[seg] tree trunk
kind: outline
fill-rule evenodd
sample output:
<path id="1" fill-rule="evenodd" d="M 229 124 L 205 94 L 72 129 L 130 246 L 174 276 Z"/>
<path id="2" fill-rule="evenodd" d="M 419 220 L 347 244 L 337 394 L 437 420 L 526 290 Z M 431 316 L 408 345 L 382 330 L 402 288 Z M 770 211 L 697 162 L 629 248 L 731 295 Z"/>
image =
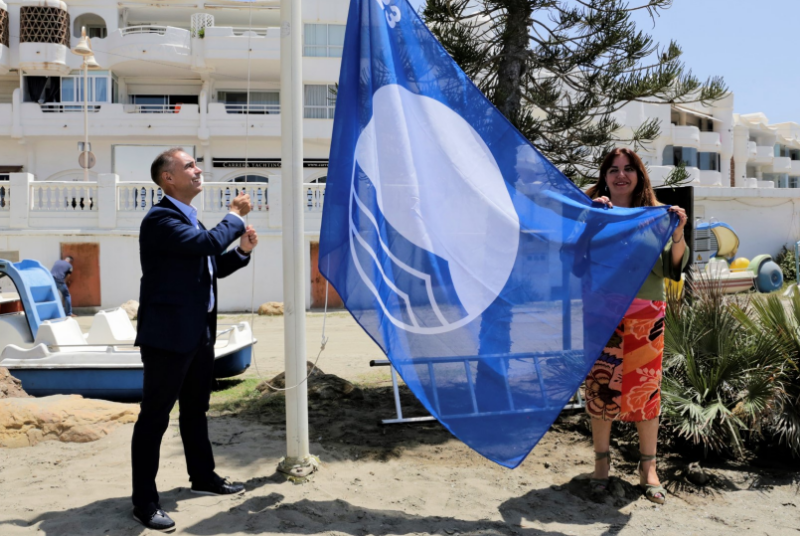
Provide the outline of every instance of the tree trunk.
<path id="1" fill-rule="evenodd" d="M 507 23 L 504 34 L 501 38 L 501 47 L 499 61 L 497 86 L 495 96 L 495 104 L 502 113 L 514 123 L 520 112 L 522 95 L 523 79 L 526 68 L 526 58 L 529 53 L 529 30 L 531 23 L 532 12 L 531 3 L 527 0 L 507 0 L 506 4 L 507 16 Z"/>

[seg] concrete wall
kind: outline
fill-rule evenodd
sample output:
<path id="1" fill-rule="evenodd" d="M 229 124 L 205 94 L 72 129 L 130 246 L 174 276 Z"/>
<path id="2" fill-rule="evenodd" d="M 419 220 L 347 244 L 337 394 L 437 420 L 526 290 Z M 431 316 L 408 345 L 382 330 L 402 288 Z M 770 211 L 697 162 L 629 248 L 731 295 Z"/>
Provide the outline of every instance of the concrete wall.
<path id="1" fill-rule="evenodd" d="M 737 255 L 751 259 L 758 254 L 769 254 L 775 257 L 784 245 L 788 246 L 800 240 L 800 190 L 794 189 L 709 188 L 695 188 L 695 216 L 708 220 L 712 218 L 730 224 L 739 236 L 740 245 Z"/>
<path id="2" fill-rule="evenodd" d="M 0 251 L 19 251 L 19 259 L 36 259 L 49 268 L 59 258 L 61 243 L 98 243 L 100 251 L 101 308 L 117 307 L 129 299 L 138 299 L 141 274 L 139 259 L 138 232 L 131 232 L 29 231 L 14 232 L 0 229 Z M 249 266 L 224 279 L 219 281 L 219 311 L 224 312 L 251 311 L 251 304 L 257 309 L 259 305 L 267 301 L 283 301 L 282 262 L 282 240 L 279 232 L 259 231 L 259 243 Z M 305 271 L 307 276 L 306 307 L 310 307 L 310 242 L 319 240 L 317 235 L 307 235 L 305 239 Z"/>

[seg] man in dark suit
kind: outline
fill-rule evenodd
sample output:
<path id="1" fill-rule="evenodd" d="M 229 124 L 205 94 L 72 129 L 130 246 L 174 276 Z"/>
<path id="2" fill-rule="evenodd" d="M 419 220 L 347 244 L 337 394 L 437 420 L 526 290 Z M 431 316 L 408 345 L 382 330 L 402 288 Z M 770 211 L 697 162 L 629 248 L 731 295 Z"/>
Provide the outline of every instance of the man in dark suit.
<path id="1" fill-rule="evenodd" d="M 142 272 L 136 343 L 140 348 L 144 371 L 143 401 L 132 439 L 132 465 L 134 518 L 150 529 L 173 531 L 176 525 L 161 508 L 155 480 L 158 471 L 160 444 L 169 423 L 169 415 L 177 399 L 180 409 L 179 424 L 192 491 L 203 494 L 223 495 L 244 492 L 244 485 L 228 482 L 217 475 L 206 420 L 213 375 L 217 304 L 217 279 L 227 276 L 248 264 L 250 255 L 257 242 L 256 232 L 242 219 L 250 210 L 249 195 L 241 194 L 232 201 L 230 211 L 216 227 L 208 231 L 198 220 L 190 201 L 202 190 L 202 173 L 192 156 L 179 149 L 171 149 L 158 156 L 151 166 L 151 177 L 166 196 L 148 212 L 141 224 L 139 241 Z M 225 251 L 240 236 L 242 241 L 235 249 Z"/>

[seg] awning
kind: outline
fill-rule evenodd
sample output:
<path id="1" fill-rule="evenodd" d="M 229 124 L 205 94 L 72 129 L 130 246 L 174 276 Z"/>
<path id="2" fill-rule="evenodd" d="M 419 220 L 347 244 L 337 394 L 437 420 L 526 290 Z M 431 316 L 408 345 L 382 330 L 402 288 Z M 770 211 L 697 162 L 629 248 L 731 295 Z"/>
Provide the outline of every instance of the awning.
<path id="1" fill-rule="evenodd" d="M 722 120 L 716 118 L 710 115 L 703 113 L 687 108 L 682 107 L 678 105 L 672 104 L 673 107 L 678 110 L 705 118 L 713 120 L 713 121 L 722 122 Z"/>

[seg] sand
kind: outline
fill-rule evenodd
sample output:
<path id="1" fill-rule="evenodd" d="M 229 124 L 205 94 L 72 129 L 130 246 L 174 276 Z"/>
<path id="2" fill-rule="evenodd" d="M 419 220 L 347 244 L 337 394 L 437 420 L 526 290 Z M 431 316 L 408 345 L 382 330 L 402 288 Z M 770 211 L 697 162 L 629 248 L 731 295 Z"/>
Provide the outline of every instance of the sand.
<path id="1" fill-rule="evenodd" d="M 736 535 L 800 535 L 800 502 L 797 472 L 787 472 L 787 465 L 769 465 L 779 460 L 763 461 L 757 472 L 752 466 L 705 462 L 713 484 L 702 489 L 683 482 L 679 470 L 690 461 L 671 455 L 659 467 L 672 492 L 665 507 L 647 502 L 636 489 L 635 463 L 614 450 L 615 496 L 600 505 L 587 500 L 584 475 L 590 471 L 591 447 L 579 415 L 566 415 L 517 470 L 506 470 L 476 455 L 436 424 L 378 427 L 377 419 L 392 415 L 387 369 L 369 369 L 368 360 L 382 357 L 370 339 L 343 313 L 328 316 L 329 343 L 318 364 L 324 371 L 356 382 L 366 390 L 363 401 L 311 402 L 311 451 L 321 459 L 321 468 L 312 482 L 299 486 L 285 481 L 275 470 L 285 451 L 285 436 L 279 413 L 216 414 L 209 420 L 219 473 L 246 484 L 246 494 L 233 497 L 203 497 L 190 494 L 177 423 L 173 421 L 164 439 L 158 484 L 162 494 L 162 504 L 179 526 L 176 534 L 209 535 L 279 534 L 378 535 L 396 534 L 611 535 Z M 0 535 L 37 534 L 56 536 L 151 533 L 132 520 L 130 500 L 130 438 L 133 425 L 123 425 L 105 438 L 89 444 L 46 442 L 30 448 L 0 449 Z M 254 329 L 259 340 L 256 363 L 245 376 L 271 377 L 282 370 L 282 318 L 258 317 Z M 309 356 L 312 362 L 318 349 L 322 317 L 311 313 L 307 323 Z M 408 397 L 404 401 L 412 414 L 421 410 Z"/>

